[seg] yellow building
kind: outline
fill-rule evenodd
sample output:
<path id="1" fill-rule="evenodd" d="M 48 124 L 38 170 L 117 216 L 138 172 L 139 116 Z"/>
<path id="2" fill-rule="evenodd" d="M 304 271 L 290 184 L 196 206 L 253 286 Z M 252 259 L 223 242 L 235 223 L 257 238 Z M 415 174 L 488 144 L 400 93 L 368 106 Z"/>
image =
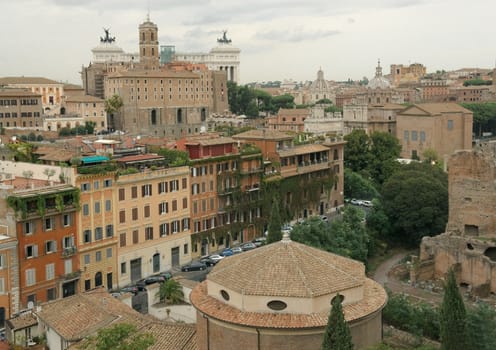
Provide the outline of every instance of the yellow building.
<path id="1" fill-rule="evenodd" d="M 117 218 L 117 234 L 119 239 L 118 254 L 119 273 L 118 284 L 122 286 L 158 272 L 166 271 L 187 263 L 191 260 L 190 213 L 189 195 L 190 191 L 189 180 L 189 166 L 154 170 L 148 170 L 138 173 L 118 176 L 115 182 L 116 205 L 113 209 Z"/>
<path id="2" fill-rule="evenodd" d="M 81 190 L 80 201 L 80 206 L 78 225 L 78 244 L 80 264 L 83 283 L 80 283 L 80 290 L 85 291 L 102 285 L 109 289 L 115 287 L 117 283 L 117 241 L 115 220 L 116 204 L 113 190 L 115 186 L 115 172 L 85 175 L 79 174 L 76 179 L 76 186 Z"/>

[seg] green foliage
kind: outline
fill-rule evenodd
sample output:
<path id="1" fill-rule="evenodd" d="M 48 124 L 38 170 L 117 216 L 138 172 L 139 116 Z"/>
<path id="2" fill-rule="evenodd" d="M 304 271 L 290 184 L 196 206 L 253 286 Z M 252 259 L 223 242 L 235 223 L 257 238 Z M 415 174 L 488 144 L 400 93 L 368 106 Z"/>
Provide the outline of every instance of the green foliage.
<path id="1" fill-rule="evenodd" d="M 187 151 L 182 151 L 174 149 L 161 148 L 158 152 L 159 155 L 164 157 L 165 158 L 165 162 L 168 166 L 173 167 L 183 166 L 189 164 L 189 155 Z"/>
<path id="2" fill-rule="evenodd" d="M 236 127 L 230 125 L 226 125 L 224 124 L 222 125 L 218 125 L 215 127 L 215 131 L 218 132 L 223 133 L 225 137 L 226 136 L 232 136 L 249 130 L 253 130 L 254 128 L 250 126 Z"/>
<path id="3" fill-rule="evenodd" d="M 354 346 L 353 346 L 351 334 L 348 324 L 345 320 L 341 302 L 342 298 L 340 294 L 338 294 L 333 298 L 331 311 L 328 319 L 328 323 L 324 332 L 324 337 L 321 349 L 324 350 L 352 350 Z"/>
<path id="4" fill-rule="evenodd" d="M 440 328 L 441 350 L 465 350 L 467 337 L 466 327 L 467 317 L 464 303 L 460 294 L 453 269 L 450 269 L 447 276 L 447 281 L 445 287 L 444 295 L 442 304 L 440 308 Z"/>
<path id="5" fill-rule="evenodd" d="M 370 155 L 369 154 L 369 146 L 370 140 L 368 136 L 364 130 L 359 129 L 355 129 L 349 134 L 344 137 L 344 139 L 347 143 L 345 144 L 344 151 L 344 158 L 345 166 L 355 172 L 358 172 L 367 169 Z"/>
<path id="6" fill-rule="evenodd" d="M 464 81 L 463 86 L 479 86 L 488 85 L 492 85 L 492 81 L 491 80 L 475 79 L 472 79 Z"/>
<path id="7" fill-rule="evenodd" d="M 107 114 L 111 114 L 116 112 L 117 111 L 123 106 L 123 102 L 121 97 L 119 95 L 115 94 L 114 95 L 104 101 L 104 107 Z"/>
<path id="8" fill-rule="evenodd" d="M 432 148 L 427 148 L 422 152 L 422 156 L 425 162 L 430 164 L 431 163 L 436 163 L 439 161 L 439 157 L 436 151 Z"/>
<path id="9" fill-rule="evenodd" d="M 479 137 L 481 137 L 483 132 L 491 132 L 496 135 L 496 102 L 488 102 L 486 103 L 461 103 L 460 105 L 465 108 L 473 112 L 473 132 Z"/>
<path id="10" fill-rule="evenodd" d="M 103 163 L 98 165 L 88 166 L 79 166 L 77 170 L 79 174 L 103 174 L 108 172 L 112 172 L 117 170 L 117 164 L 116 164 L 112 162 L 106 162 L 108 163 Z"/>
<path id="11" fill-rule="evenodd" d="M 330 99 L 326 98 L 324 98 L 319 100 L 314 104 L 327 104 L 332 105 L 333 103 Z"/>
<path id="12" fill-rule="evenodd" d="M 393 294 L 388 290 L 388 302 L 386 306 L 383 310 L 383 321 L 388 324 L 405 331 L 409 332 L 418 336 L 422 336 L 437 340 L 439 339 L 439 314 L 438 309 L 427 303 L 414 304 L 403 294 Z"/>
<path id="13" fill-rule="evenodd" d="M 333 105 L 329 106 L 324 109 L 324 112 L 329 113 L 341 112 L 342 114 L 342 109 L 337 107 Z"/>
<path id="14" fill-rule="evenodd" d="M 139 333 L 135 325 L 124 323 L 119 323 L 107 328 L 101 329 L 96 336 L 88 338 L 82 345 L 82 349 L 103 350 L 145 350 L 155 343 L 154 337 L 148 333 Z"/>
<path id="15" fill-rule="evenodd" d="M 353 206 L 347 206 L 344 211 L 342 217 L 334 219 L 329 225 L 317 217 L 311 218 L 304 223 L 294 226 L 291 235 L 291 239 L 298 242 L 334 253 L 361 261 L 366 264 L 367 262 L 369 238 L 365 228 L 362 223 L 364 214 L 361 210 Z"/>
<path id="16" fill-rule="evenodd" d="M 473 310 L 468 310 L 467 315 L 467 350 L 492 350 L 496 349 L 496 310 L 487 304 L 482 302 L 477 304 Z"/>
<path id="17" fill-rule="evenodd" d="M 7 144 L 7 146 L 14 156 L 14 160 L 16 161 L 25 162 L 29 162 L 29 163 L 33 162 L 33 145 L 29 143 L 23 142 L 19 142 L 15 143 L 11 143 Z"/>
<path id="18" fill-rule="evenodd" d="M 407 165 L 402 165 L 384 184 L 381 191 L 384 208 L 384 212 L 387 216 L 391 225 L 391 239 L 413 247 L 417 246 L 423 236 L 431 236 L 444 232 L 448 217 L 448 191 L 447 174 L 437 167 L 422 163 L 412 163 Z"/>
<path id="19" fill-rule="evenodd" d="M 180 283 L 173 279 L 169 279 L 163 283 L 161 283 L 157 295 L 161 301 L 165 301 L 171 304 L 178 304 L 184 301 L 184 295 L 182 287 Z"/>
<path id="20" fill-rule="evenodd" d="M 349 169 L 345 168 L 344 175 L 344 196 L 347 198 L 351 198 L 368 199 L 376 198 L 380 195 L 374 186 L 373 186 L 372 182 L 366 179 L 361 175 Z"/>
<path id="21" fill-rule="evenodd" d="M 85 135 L 91 135 L 94 133 L 94 129 L 96 125 L 96 123 L 87 121 L 84 126 L 80 125 L 73 128 L 64 127 L 64 128 L 59 129 L 59 136 L 66 137 L 64 136 Z"/>
<path id="22" fill-rule="evenodd" d="M 274 197 L 273 199 L 271 215 L 269 221 L 267 240 L 267 244 L 279 241 L 282 239 L 282 233 L 281 229 L 282 223 L 280 215 L 279 206 L 279 197 Z"/>

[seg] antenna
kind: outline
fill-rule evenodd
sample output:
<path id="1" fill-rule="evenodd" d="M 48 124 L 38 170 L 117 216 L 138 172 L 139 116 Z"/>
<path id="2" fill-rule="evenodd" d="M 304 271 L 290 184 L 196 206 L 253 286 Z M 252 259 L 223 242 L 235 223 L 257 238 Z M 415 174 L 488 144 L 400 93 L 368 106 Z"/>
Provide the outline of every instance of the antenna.
<path id="1" fill-rule="evenodd" d="M 147 3 L 147 22 L 150 22 L 150 0 L 148 0 Z"/>

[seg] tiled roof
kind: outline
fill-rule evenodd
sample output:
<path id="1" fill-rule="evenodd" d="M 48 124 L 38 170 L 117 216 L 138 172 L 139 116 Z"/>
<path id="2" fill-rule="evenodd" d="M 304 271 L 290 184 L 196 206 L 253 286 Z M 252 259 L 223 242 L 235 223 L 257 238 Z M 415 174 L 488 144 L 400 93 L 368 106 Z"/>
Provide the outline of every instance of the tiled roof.
<path id="1" fill-rule="evenodd" d="M 168 349 L 195 350 L 197 349 L 196 340 L 196 325 L 179 324 L 158 322 L 153 322 L 142 327 L 139 331 L 152 334 L 156 342 L 147 350 L 161 350 Z"/>
<path id="2" fill-rule="evenodd" d="M 117 158 L 116 161 L 120 163 L 133 162 L 145 161 L 154 160 L 160 160 L 165 158 L 156 154 L 139 154 L 141 155 L 136 155 L 126 156 L 121 158 Z"/>
<path id="3" fill-rule="evenodd" d="M 295 242 L 279 241 L 248 252 L 230 257 L 219 262 L 206 279 L 244 295 L 299 297 L 312 297 L 335 293 L 363 285 L 365 278 L 365 266 L 360 262 Z"/>
<path id="4" fill-rule="evenodd" d="M 262 139 L 273 140 L 291 140 L 293 137 L 287 134 L 276 130 L 264 129 L 254 129 L 256 130 L 251 130 L 238 134 L 232 136 L 232 138 L 236 140 L 251 139 L 259 139 L 264 140 Z"/>
<path id="5" fill-rule="evenodd" d="M 160 70 L 148 70 L 144 71 L 134 70 L 124 71 L 113 73 L 108 74 L 108 78 L 119 78 L 123 77 L 134 78 L 148 78 L 146 77 L 153 78 L 190 78 L 192 79 L 200 77 L 200 74 L 195 73 L 187 71 Z"/>
<path id="6" fill-rule="evenodd" d="M 27 89 L 23 89 L 19 88 L 18 89 L 12 88 L 0 88 L 0 97 L 7 97 L 5 96 L 12 97 L 39 97 L 42 95 L 34 93 Z"/>
<path id="7" fill-rule="evenodd" d="M 89 95 L 70 95 L 66 97 L 65 102 L 68 103 L 86 102 L 95 103 L 104 103 L 104 100 L 100 98 Z"/>
<path id="8" fill-rule="evenodd" d="M 36 317 L 31 313 L 27 313 L 20 316 L 7 320 L 8 325 L 9 323 L 9 328 L 12 330 L 18 330 L 34 326 L 38 324 Z"/>
<path id="9" fill-rule="evenodd" d="M 75 150 L 60 149 L 56 150 L 53 150 L 38 158 L 41 160 L 62 162 L 66 162 L 69 161 L 77 155 L 77 153 Z"/>
<path id="10" fill-rule="evenodd" d="M 190 144 L 195 145 L 197 144 L 205 146 L 211 145 L 232 144 L 236 142 L 233 138 L 229 137 L 216 137 L 214 138 L 210 138 L 191 140 L 187 140 L 185 144 L 187 145 Z"/>
<path id="11" fill-rule="evenodd" d="M 329 148 L 323 145 L 317 144 L 310 144 L 306 145 L 302 145 L 287 149 L 282 149 L 278 150 L 279 157 L 283 157 L 296 155 L 307 154 L 317 152 L 325 151 L 329 151 Z"/>
<path id="12" fill-rule="evenodd" d="M 274 312 L 268 312 L 264 313 L 256 312 L 244 312 L 208 295 L 207 292 L 207 280 L 198 285 L 191 293 L 190 299 L 194 307 L 208 316 L 225 322 L 252 327 L 269 328 L 303 328 L 326 327 L 328 320 L 328 312 L 305 314 L 297 314 Z M 362 300 L 353 304 L 344 304 L 343 309 L 346 321 L 352 323 L 375 312 L 379 311 L 385 306 L 387 299 L 387 295 L 383 287 L 373 280 L 366 278 L 364 282 L 364 295 Z"/>
<path id="13" fill-rule="evenodd" d="M 471 111 L 455 103 L 424 103 L 420 104 L 416 104 L 399 113 L 402 114 L 408 115 L 410 110 L 415 110 L 413 109 L 418 108 L 429 114 L 434 115 L 445 113 L 453 113 L 457 112 L 466 113 L 472 113 Z"/>
<path id="14" fill-rule="evenodd" d="M 286 109 L 280 108 L 278 112 L 278 115 L 285 115 L 283 116 L 292 115 L 308 115 L 310 114 L 310 110 L 306 108 L 302 109 Z"/>
<path id="15" fill-rule="evenodd" d="M 61 83 L 47 78 L 41 77 L 27 77 L 21 76 L 23 77 L 0 77 L 0 85 L 19 84 L 27 84 L 25 85 L 34 84 L 63 84 Z"/>

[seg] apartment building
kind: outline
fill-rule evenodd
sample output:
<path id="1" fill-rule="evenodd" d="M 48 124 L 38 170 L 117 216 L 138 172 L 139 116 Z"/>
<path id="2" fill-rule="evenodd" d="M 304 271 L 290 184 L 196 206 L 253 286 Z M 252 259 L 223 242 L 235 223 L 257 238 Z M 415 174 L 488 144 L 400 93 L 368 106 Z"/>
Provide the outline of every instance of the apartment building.
<path id="1" fill-rule="evenodd" d="M 27 89 L 13 88 L 0 88 L 0 128 L 26 128 L 37 129 L 41 128 L 43 123 L 42 118 L 43 112 L 42 101 L 42 97 L 40 93 L 35 93 Z"/>

